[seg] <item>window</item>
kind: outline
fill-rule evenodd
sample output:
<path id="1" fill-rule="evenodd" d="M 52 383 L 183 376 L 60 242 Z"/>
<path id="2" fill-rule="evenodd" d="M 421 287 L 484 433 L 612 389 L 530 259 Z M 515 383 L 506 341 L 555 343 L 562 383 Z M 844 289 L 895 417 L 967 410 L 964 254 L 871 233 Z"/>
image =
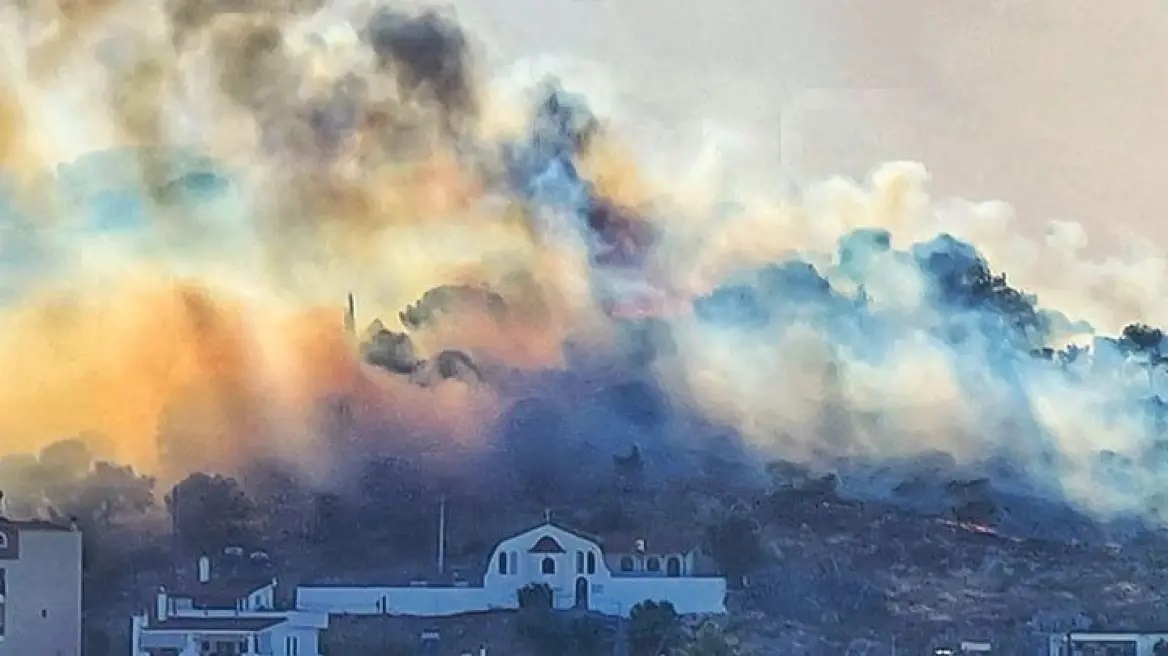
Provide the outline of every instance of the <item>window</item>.
<path id="1" fill-rule="evenodd" d="M 634 568 L 634 562 L 631 556 L 623 556 L 620 561 L 620 568 L 622 572 L 632 572 Z"/>
<path id="2" fill-rule="evenodd" d="M 595 552 L 589 551 L 587 554 L 587 574 L 596 574 L 596 557 Z"/>
<path id="3" fill-rule="evenodd" d="M 0 550 L 7 550 L 9 547 L 9 539 L 7 534 L 3 532 L 0 532 Z"/>
<path id="4" fill-rule="evenodd" d="M 298 639 L 295 637 L 290 636 L 285 638 L 285 656 L 299 656 Z"/>
<path id="5" fill-rule="evenodd" d="M 585 562 L 584 555 L 583 551 L 576 551 L 576 572 L 580 574 L 584 573 L 585 569 Z"/>
<path id="6" fill-rule="evenodd" d="M 513 550 L 510 554 L 510 562 L 509 571 L 514 574 L 518 574 L 519 567 L 518 566 L 518 552 Z"/>
<path id="7" fill-rule="evenodd" d="M 650 557 L 647 561 L 646 566 L 647 570 L 651 572 L 659 572 L 661 568 L 660 564 L 660 560 L 656 557 Z"/>
<path id="8" fill-rule="evenodd" d="M 550 557 L 545 557 L 542 561 L 541 566 L 541 570 L 544 575 L 550 575 L 555 574 L 556 568 L 555 560 Z"/>
<path id="9" fill-rule="evenodd" d="M 506 552 L 500 552 L 498 556 L 498 573 L 501 575 L 506 575 L 508 572 L 507 563 L 508 565 L 508 556 Z"/>

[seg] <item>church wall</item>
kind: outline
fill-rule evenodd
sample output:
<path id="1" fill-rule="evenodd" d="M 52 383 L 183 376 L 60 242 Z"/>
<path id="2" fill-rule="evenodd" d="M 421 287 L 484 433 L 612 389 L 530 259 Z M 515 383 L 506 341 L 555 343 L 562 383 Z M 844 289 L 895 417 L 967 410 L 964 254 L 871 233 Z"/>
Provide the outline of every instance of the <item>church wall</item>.
<path id="1" fill-rule="evenodd" d="M 589 605 L 591 609 L 607 615 L 628 617 L 634 606 L 645 601 L 670 601 L 679 614 L 725 614 L 726 584 L 724 578 L 685 578 L 631 577 L 614 579 L 593 595 Z"/>
<path id="2" fill-rule="evenodd" d="M 513 593 L 509 598 L 503 595 L 494 594 L 482 587 L 447 587 L 439 588 L 417 587 L 330 587 L 302 587 L 297 590 L 297 609 L 303 611 L 324 612 L 335 615 L 398 615 L 428 617 L 438 617 L 516 607 L 517 602 Z"/>

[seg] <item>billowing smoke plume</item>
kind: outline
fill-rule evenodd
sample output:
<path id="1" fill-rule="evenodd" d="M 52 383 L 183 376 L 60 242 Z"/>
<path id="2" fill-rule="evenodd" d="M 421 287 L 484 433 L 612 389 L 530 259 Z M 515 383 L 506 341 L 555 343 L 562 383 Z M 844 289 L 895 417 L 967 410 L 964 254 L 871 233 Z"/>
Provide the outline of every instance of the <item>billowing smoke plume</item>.
<path id="1" fill-rule="evenodd" d="M 0 164 L 7 173 L 2 215 L 4 331 L 0 333 L 0 428 L 5 452 L 35 451 L 65 435 L 97 433 L 91 450 L 164 477 L 203 467 L 228 471 L 261 456 L 291 458 L 321 477 L 350 455 L 406 448 L 502 452 L 518 468 L 587 460 L 588 448 L 603 447 L 600 464 L 636 445 L 648 455 L 733 434 L 750 457 L 794 459 L 844 472 L 944 453 L 956 467 L 1103 514 L 1160 512 L 1165 413 L 1159 397 L 1163 334 L 1136 321 L 1168 321 L 1153 303 L 1162 291 L 1164 260 L 1083 262 L 1081 230 L 1070 224 L 1054 225 L 1046 245 L 1010 240 L 1004 207 L 930 200 L 922 167 L 893 163 L 862 185 L 837 179 L 769 203 L 704 194 L 712 202 L 654 202 L 619 192 L 636 163 L 612 155 L 617 136 L 581 97 L 553 82 L 534 88 L 526 106 L 504 104 L 476 64 L 474 39 L 446 15 L 326 2 L 126 2 L 0 10 L 0 43 L 6 49 L 0 87 Z M 664 184 L 660 199 L 698 196 Z M 358 301 L 347 321 L 341 306 L 350 291 Z"/>

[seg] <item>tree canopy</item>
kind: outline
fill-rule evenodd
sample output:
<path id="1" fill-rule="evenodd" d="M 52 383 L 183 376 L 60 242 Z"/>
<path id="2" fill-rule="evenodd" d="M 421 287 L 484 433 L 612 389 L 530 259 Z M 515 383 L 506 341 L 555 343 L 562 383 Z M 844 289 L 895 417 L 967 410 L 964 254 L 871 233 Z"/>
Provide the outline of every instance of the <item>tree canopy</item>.
<path id="1" fill-rule="evenodd" d="M 238 481 L 230 477 L 200 473 L 194 473 L 173 487 L 166 499 L 166 507 L 171 516 L 175 534 L 183 545 L 190 549 L 202 551 L 214 551 L 243 542 L 250 536 L 250 525 L 253 515 L 253 503 L 247 496 Z"/>
<path id="2" fill-rule="evenodd" d="M 736 513 L 719 524 L 707 528 L 706 545 L 710 554 L 722 570 L 731 585 L 741 585 L 745 576 L 762 560 L 763 552 L 757 524 L 749 517 Z"/>

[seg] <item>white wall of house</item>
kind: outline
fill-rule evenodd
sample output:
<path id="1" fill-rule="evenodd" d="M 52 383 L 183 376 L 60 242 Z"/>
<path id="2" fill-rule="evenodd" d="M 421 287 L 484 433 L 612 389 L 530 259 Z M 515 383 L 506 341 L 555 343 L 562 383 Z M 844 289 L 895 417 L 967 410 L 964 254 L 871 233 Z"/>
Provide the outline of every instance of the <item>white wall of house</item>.
<path id="1" fill-rule="evenodd" d="M 77 656 L 81 653 L 82 534 L 76 531 L 30 528 L 17 524 L 6 524 L 3 528 L 4 539 L 19 547 L 15 557 L 0 557 L 0 576 L 4 577 L 7 594 L 0 602 L 0 623 L 4 628 L 0 642 L 0 656 L 28 656 L 35 654 Z"/>
<path id="2" fill-rule="evenodd" d="M 288 625 L 280 625 L 258 635 L 257 646 L 262 654 L 272 654 L 272 656 L 320 656 L 319 634 L 318 630 Z"/>
<path id="3" fill-rule="evenodd" d="M 180 656 L 200 656 L 202 643 L 206 641 L 237 644 L 243 640 L 253 639 L 254 634 L 245 632 L 233 631 L 155 631 L 142 635 L 136 634 L 132 644 L 132 656 L 149 656 L 150 650 L 165 649 L 177 650 Z"/>
<path id="4" fill-rule="evenodd" d="M 302 610 L 271 610 L 273 604 L 267 604 L 266 609 L 245 610 L 257 606 L 249 601 L 238 605 L 233 609 L 224 608 L 212 609 L 195 608 L 188 603 L 169 603 L 176 601 L 189 601 L 189 599 L 173 599 L 163 590 L 158 593 L 155 606 L 160 611 L 165 610 L 166 617 L 187 618 L 229 618 L 238 617 L 261 618 L 286 618 L 292 626 L 326 629 L 328 625 L 328 615 L 324 613 L 315 613 Z M 274 601 L 275 584 L 254 593 L 250 596 L 265 595 L 264 602 Z"/>
<path id="5" fill-rule="evenodd" d="M 282 624 L 254 634 L 225 631 L 213 632 L 186 632 L 182 631 L 166 632 L 155 632 L 144 637 L 136 630 L 133 636 L 131 651 L 133 656 L 147 656 L 147 648 L 167 647 L 180 650 L 180 655 L 185 656 L 188 652 L 197 656 L 201 643 L 206 640 L 225 640 L 235 642 L 239 640 L 252 639 L 259 655 L 266 656 L 320 656 L 319 629 Z M 135 628 L 139 627 L 139 620 L 135 618 Z"/>
<path id="6" fill-rule="evenodd" d="M 244 601 L 243 606 L 243 610 L 248 611 L 260 611 L 273 609 L 275 605 L 275 582 L 251 593 Z"/>
<path id="7" fill-rule="evenodd" d="M 1138 633 L 1118 632 L 1114 633 L 1092 632 L 1075 632 L 1068 635 L 1064 634 L 1056 635 L 1051 637 L 1049 647 L 1049 656 L 1070 656 L 1070 645 L 1091 642 L 1135 643 L 1137 656 L 1155 656 L 1154 647 L 1161 640 L 1168 641 L 1168 633 Z"/>
<path id="8" fill-rule="evenodd" d="M 261 654 L 276 656 L 319 656 L 319 632 L 328 628 L 329 618 L 328 613 L 315 613 L 303 611 L 243 610 L 238 609 L 256 606 L 254 598 L 260 596 L 260 602 L 274 600 L 274 584 L 253 593 L 234 609 L 197 609 L 189 607 L 174 608 L 165 591 L 160 591 L 156 600 L 156 606 L 159 611 L 167 611 L 164 616 L 175 618 L 276 618 L 287 620 L 283 623 L 258 634 L 256 638 Z M 192 632 L 176 632 L 170 633 L 154 631 L 149 637 L 150 646 L 168 646 L 181 649 L 190 647 L 192 641 L 204 634 Z M 145 656 L 143 631 L 148 629 L 151 623 L 145 615 L 135 615 L 132 620 L 131 651 L 132 656 Z M 289 636 L 296 639 L 293 644 L 288 641 Z M 287 653 L 293 647 L 294 653 Z"/>
<path id="9" fill-rule="evenodd" d="M 286 618 L 292 626 L 320 629 L 328 629 L 328 615 L 323 612 L 311 612 L 307 610 L 285 611 L 255 611 L 243 612 L 234 610 L 214 609 L 187 609 L 171 614 L 170 617 L 181 618 Z"/>

